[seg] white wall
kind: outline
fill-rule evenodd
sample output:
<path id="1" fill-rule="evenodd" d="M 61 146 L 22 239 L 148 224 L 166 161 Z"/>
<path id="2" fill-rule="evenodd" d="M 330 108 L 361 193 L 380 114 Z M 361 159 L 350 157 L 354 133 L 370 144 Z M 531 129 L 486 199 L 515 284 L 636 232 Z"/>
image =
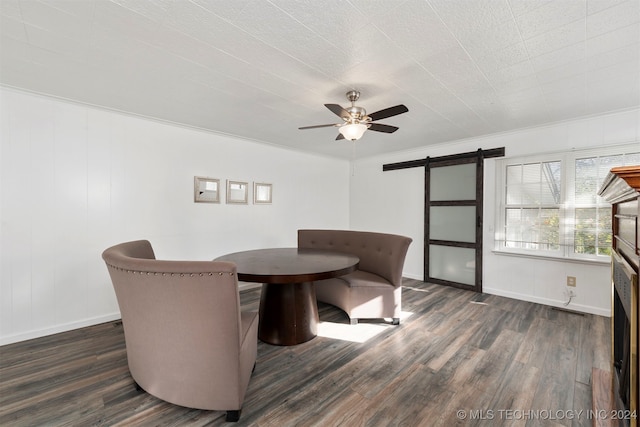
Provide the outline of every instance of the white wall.
<path id="1" fill-rule="evenodd" d="M 466 140 L 358 161 L 351 172 L 348 162 L 315 156 L 206 132 L 166 124 L 6 89 L 0 89 L 0 345 L 119 318 L 117 303 L 100 253 L 108 246 L 128 239 L 150 239 L 160 259 L 210 259 L 231 251 L 272 246 L 295 246 L 297 229 L 305 227 L 362 229 L 406 234 L 414 239 L 406 259 L 404 275 L 422 279 L 423 217 L 423 171 L 419 168 L 382 173 L 382 164 L 504 146 L 508 157 L 639 141 L 640 131 L 640 109 L 488 137 Z M 565 275 L 577 276 L 578 296 L 568 308 L 609 315 L 608 266 L 531 259 L 493 254 L 493 228 L 495 224 L 495 159 L 485 162 L 484 292 L 562 306 Z M 223 179 L 270 182 L 275 186 L 273 205 L 193 204 L 193 177 L 197 175 Z"/>
<path id="2" fill-rule="evenodd" d="M 628 111 L 485 137 L 463 140 L 416 150 L 360 160 L 355 163 L 351 183 L 350 228 L 394 232 L 414 238 L 406 259 L 404 274 L 415 279 L 423 279 L 424 168 L 419 168 L 382 172 L 382 164 L 474 151 L 478 149 L 506 147 L 506 158 L 531 154 L 593 148 L 640 141 L 640 109 Z M 575 310 L 608 316 L 610 312 L 609 266 L 605 264 L 591 264 L 500 255 L 493 252 L 494 242 L 496 186 L 496 159 L 487 159 L 485 163 L 484 190 L 483 292 L 562 307 L 566 300 L 564 294 L 567 275 L 576 276 L 578 285 L 576 291 L 577 296 L 567 308 Z"/>
<path id="3" fill-rule="evenodd" d="M 296 229 L 304 227 L 348 228 L 349 164 L 345 161 L 314 156 L 261 144 L 116 113 L 1 88 L 0 210 L 0 345 L 118 318 L 118 308 L 101 252 L 112 244 L 135 239 L 147 239 L 152 242 L 158 258 L 207 260 L 232 251 L 273 246 L 296 246 Z M 193 176 L 273 183 L 273 205 L 233 205 L 221 204 L 193 203 Z"/>

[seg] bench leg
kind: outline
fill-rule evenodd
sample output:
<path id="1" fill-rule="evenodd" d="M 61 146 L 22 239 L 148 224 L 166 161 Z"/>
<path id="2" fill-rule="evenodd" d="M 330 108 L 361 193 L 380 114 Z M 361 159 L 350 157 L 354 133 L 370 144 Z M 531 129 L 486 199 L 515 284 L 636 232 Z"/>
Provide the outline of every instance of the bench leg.
<path id="1" fill-rule="evenodd" d="M 240 410 L 229 410 L 231 411 L 227 411 L 225 421 L 228 422 L 238 422 L 240 417 Z"/>

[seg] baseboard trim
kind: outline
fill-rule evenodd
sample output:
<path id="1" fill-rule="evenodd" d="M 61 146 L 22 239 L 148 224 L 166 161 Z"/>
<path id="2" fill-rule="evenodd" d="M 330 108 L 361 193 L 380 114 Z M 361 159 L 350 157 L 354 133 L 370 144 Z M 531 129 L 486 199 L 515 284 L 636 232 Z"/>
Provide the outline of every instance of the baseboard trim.
<path id="1" fill-rule="evenodd" d="M 565 306 L 563 301 L 554 300 L 550 299 L 510 292 L 499 289 L 488 288 L 484 287 L 482 292 L 489 294 L 525 301 L 536 303 L 568 310 L 584 313 L 592 314 L 607 317 L 611 317 L 611 310 L 598 307 L 572 303 L 567 306 Z"/>
<path id="2" fill-rule="evenodd" d="M 120 319 L 122 315 L 118 312 L 106 315 L 85 319 L 79 321 L 57 325 L 46 328 L 35 330 L 22 332 L 8 336 L 0 337 L 0 346 L 42 337 L 98 324 L 112 321 Z M 519 294 L 498 289 L 486 288 L 482 289 L 484 293 L 541 304 L 554 307 L 607 317 L 611 317 L 611 310 L 602 308 L 571 303 L 569 306 L 564 306 L 564 302 L 560 301 L 528 295 Z M 261 283 L 239 282 L 239 290 L 242 291 L 261 287 Z M 404 277 L 419 280 L 423 280 L 410 274 L 405 274 Z"/>
<path id="3" fill-rule="evenodd" d="M 40 329 L 22 332 L 8 336 L 0 337 L 0 346 L 42 337 L 94 325 L 120 319 L 122 315 L 118 312 L 106 315 L 90 318 Z"/>
<path id="4" fill-rule="evenodd" d="M 564 305 L 565 301 L 554 300 L 530 295 L 516 293 L 483 286 L 483 293 L 506 297 L 513 299 L 531 302 L 573 311 L 603 316 L 606 317 L 611 317 L 611 309 L 586 305 L 572 303 L 567 306 Z M 419 277 L 412 274 L 403 273 L 403 277 L 416 280 L 422 281 L 424 277 Z"/>
<path id="5" fill-rule="evenodd" d="M 60 333 L 111 321 L 118 320 L 122 317 L 119 312 L 109 314 L 58 325 L 35 330 L 25 331 L 10 335 L 0 337 L 0 346 L 11 344 Z M 241 291 L 261 287 L 261 283 L 239 282 L 239 290 Z"/>

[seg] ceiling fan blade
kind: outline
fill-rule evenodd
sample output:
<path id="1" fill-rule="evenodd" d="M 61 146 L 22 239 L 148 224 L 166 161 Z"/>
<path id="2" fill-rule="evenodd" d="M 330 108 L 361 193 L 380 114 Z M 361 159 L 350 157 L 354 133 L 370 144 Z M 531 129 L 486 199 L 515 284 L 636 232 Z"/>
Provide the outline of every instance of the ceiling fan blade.
<path id="1" fill-rule="evenodd" d="M 300 130 L 317 128 L 328 127 L 337 127 L 342 125 L 340 124 L 326 124 L 322 125 L 316 125 L 300 127 L 298 129 Z"/>
<path id="2" fill-rule="evenodd" d="M 338 140 L 342 140 L 346 138 L 340 133 L 339 133 L 335 140 L 337 141 Z"/>
<path id="3" fill-rule="evenodd" d="M 398 130 L 399 128 L 394 126 L 376 123 L 371 123 L 369 126 L 369 130 L 380 132 L 388 133 L 392 133 Z"/>
<path id="4" fill-rule="evenodd" d="M 343 119 L 346 120 L 350 119 L 351 117 L 350 113 L 338 104 L 324 104 L 329 110 Z"/>
<path id="5" fill-rule="evenodd" d="M 392 107 L 390 107 L 367 115 L 371 118 L 371 121 L 375 121 L 390 117 L 404 113 L 408 112 L 408 108 L 404 105 L 400 104 Z"/>

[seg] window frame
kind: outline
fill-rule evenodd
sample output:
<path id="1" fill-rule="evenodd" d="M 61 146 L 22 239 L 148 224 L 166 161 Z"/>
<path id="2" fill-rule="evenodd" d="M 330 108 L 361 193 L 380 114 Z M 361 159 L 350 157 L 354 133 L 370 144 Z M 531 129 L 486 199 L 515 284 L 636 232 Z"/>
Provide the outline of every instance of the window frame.
<path id="1" fill-rule="evenodd" d="M 640 153 L 640 147 L 637 142 L 600 148 L 577 150 L 510 157 L 496 160 L 496 206 L 494 244 L 494 253 L 510 255 L 594 263 L 610 263 L 610 255 L 575 253 L 576 173 L 575 166 L 577 160 L 595 157 L 604 157 L 636 153 Z M 507 175 L 508 166 L 550 162 L 560 161 L 560 183 L 561 187 L 559 209 L 559 250 L 549 250 L 516 248 L 506 247 Z M 594 207 L 601 204 L 597 198 Z M 546 203 L 538 206 L 545 207 Z"/>

